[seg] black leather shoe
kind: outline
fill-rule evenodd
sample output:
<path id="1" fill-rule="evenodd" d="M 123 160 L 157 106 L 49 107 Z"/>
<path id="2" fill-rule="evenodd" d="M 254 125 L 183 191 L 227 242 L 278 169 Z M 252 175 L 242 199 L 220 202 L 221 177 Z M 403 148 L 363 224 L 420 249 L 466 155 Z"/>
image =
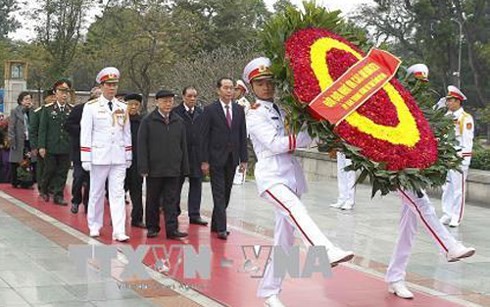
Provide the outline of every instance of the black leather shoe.
<path id="1" fill-rule="evenodd" d="M 46 202 L 49 202 L 50 198 L 49 194 L 40 193 L 40 197 Z"/>
<path id="2" fill-rule="evenodd" d="M 212 229 L 211 232 L 215 233 L 219 233 L 218 232 L 216 229 Z M 226 234 L 229 235 L 230 235 L 231 232 L 230 231 L 226 231 Z"/>
<path id="3" fill-rule="evenodd" d="M 227 240 L 227 238 L 229 234 L 226 230 L 225 232 L 219 232 L 217 236 L 219 240 L 220 239 L 223 240 Z"/>
<path id="4" fill-rule="evenodd" d="M 199 218 L 191 219 L 189 221 L 190 224 L 194 224 L 198 225 L 207 226 L 208 224 L 208 222 L 204 220 L 200 217 Z"/>
<path id="5" fill-rule="evenodd" d="M 155 230 L 148 230 L 147 234 L 147 238 L 153 238 L 158 236 L 159 232 Z"/>
<path id="6" fill-rule="evenodd" d="M 78 213 L 79 209 L 79 204 L 76 204 L 72 203 L 71 210 L 71 212 L 75 214 Z"/>
<path id="7" fill-rule="evenodd" d="M 167 234 L 167 239 L 178 239 L 183 238 L 188 236 L 188 234 L 184 232 L 180 232 L 179 230 L 175 230 L 175 231 L 168 233 Z"/>
<path id="8" fill-rule="evenodd" d="M 55 197 L 53 201 L 54 203 L 54 204 L 62 206 L 66 206 L 69 204 L 61 197 Z"/>
<path id="9" fill-rule="evenodd" d="M 139 222 L 132 222 L 131 225 L 133 227 L 139 228 L 146 229 L 146 225 L 142 222 L 141 221 Z"/>

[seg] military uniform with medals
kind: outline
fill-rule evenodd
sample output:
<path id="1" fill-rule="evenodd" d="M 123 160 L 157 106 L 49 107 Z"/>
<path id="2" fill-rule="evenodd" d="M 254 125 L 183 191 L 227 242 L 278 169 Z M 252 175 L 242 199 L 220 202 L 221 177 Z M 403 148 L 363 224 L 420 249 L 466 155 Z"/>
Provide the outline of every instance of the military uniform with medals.
<path id="1" fill-rule="evenodd" d="M 52 186 L 54 197 L 54 203 L 60 205 L 67 205 L 63 198 L 63 194 L 70 165 L 70 138 L 64 127 L 65 122 L 73 107 L 73 105 L 66 103 L 62 105 L 57 102 L 47 104 L 40 111 L 40 119 L 37 143 L 38 148 L 47 150 L 44 159 L 44 175 L 41 183 L 40 190 L 45 200 L 49 200 L 48 192 L 48 187 Z"/>

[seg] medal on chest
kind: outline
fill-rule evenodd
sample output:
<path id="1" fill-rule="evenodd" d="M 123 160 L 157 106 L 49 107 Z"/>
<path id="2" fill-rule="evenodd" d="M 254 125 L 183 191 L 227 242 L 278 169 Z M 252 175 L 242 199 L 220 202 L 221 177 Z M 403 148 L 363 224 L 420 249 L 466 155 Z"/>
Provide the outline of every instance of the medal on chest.
<path id="1" fill-rule="evenodd" d="M 127 120 L 127 113 L 122 109 L 117 109 L 112 113 L 113 125 L 114 127 L 116 124 L 122 127 L 123 127 L 125 123 Z"/>

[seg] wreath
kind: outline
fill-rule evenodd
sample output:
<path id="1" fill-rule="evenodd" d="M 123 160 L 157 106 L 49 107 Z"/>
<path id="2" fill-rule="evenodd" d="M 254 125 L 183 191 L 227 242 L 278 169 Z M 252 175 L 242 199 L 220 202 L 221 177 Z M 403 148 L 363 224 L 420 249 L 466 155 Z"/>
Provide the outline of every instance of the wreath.
<path id="1" fill-rule="evenodd" d="M 360 106 L 341 121 L 335 124 L 319 119 L 309 106 L 312 101 L 365 56 L 365 50 L 369 49 L 364 32 L 340 19 L 338 11 L 330 12 L 311 3 L 304 3 L 304 12 L 290 6 L 267 22 L 261 35 L 265 53 L 272 61 L 272 70 L 276 78 L 282 104 L 287 110 L 290 129 L 296 132 L 306 122 L 311 135 L 318 138 L 328 150 L 342 151 L 353 162 L 346 170 L 360 171 L 356 184 L 369 178 L 372 185 L 372 197 L 379 191 L 383 195 L 401 188 L 416 192 L 424 189 L 443 185 L 448 169 L 457 169 L 461 162 L 454 148 L 454 126 L 451 120 L 444 116 L 444 110 L 433 110 L 431 98 L 427 93 L 427 86 L 416 82 L 410 85 L 407 78 L 405 84 L 411 88 L 414 96 L 394 77 L 386 83 Z"/>

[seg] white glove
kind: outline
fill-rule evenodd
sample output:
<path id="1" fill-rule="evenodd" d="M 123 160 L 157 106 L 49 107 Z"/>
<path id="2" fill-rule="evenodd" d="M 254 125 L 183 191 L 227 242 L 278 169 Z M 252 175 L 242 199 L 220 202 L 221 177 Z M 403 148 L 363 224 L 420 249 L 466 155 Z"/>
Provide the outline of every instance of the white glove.
<path id="1" fill-rule="evenodd" d="M 91 162 L 82 162 L 82 167 L 85 171 L 90 172 L 91 170 Z"/>
<path id="2" fill-rule="evenodd" d="M 127 160 L 126 163 L 126 168 L 130 168 L 132 164 L 132 161 L 131 160 Z"/>

